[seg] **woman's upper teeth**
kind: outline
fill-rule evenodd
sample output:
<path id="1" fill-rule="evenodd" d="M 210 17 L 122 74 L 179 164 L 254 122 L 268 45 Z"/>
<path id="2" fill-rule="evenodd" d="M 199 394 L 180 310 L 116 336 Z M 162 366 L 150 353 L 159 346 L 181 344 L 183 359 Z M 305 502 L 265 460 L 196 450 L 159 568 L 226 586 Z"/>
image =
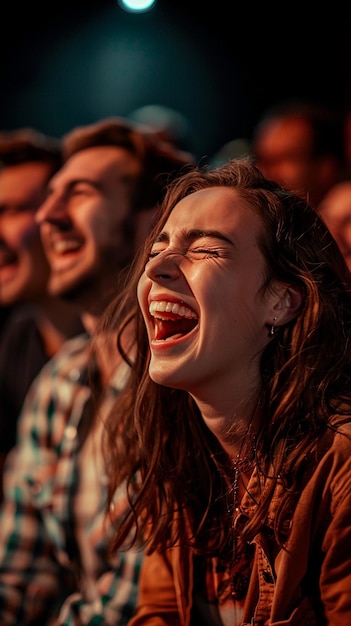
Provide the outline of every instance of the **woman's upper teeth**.
<path id="1" fill-rule="evenodd" d="M 167 301 L 152 301 L 149 306 L 149 310 L 150 314 L 156 317 L 160 317 L 162 320 L 162 315 L 159 315 L 159 313 L 171 313 L 182 317 L 191 318 L 197 318 L 198 316 L 194 311 L 180 303 L 171 302 Z"/>

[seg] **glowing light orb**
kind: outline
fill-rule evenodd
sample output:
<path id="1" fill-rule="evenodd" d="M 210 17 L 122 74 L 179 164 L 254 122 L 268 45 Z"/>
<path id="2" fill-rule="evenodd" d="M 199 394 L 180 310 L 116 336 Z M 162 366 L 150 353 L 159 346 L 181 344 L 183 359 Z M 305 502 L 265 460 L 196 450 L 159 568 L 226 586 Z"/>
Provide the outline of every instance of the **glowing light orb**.
<path id="1" fill-rule="evenodd" d="M 118 4 L 125 10 L 131 12 L 137 13 L 138 12 L 145 12 L 151 9 L 155 4 L 157 0 L 118 0 Z"/>

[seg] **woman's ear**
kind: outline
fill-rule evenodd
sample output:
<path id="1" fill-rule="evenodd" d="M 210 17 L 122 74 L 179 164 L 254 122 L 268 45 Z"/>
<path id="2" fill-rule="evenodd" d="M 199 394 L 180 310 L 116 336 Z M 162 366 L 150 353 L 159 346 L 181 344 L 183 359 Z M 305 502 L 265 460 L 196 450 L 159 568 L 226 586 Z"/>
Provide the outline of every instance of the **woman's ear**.
<path id="1" fill-rule="evenodd" d="M 298 288 L 292 287 L 285 287 L 277 302 L 274 306 L 274 315 L 276 319 L 276 326 L 278 327 L 292 320 L 296 315 L 301 306 L 302 300 L 302 296 L 301 292 Z"/>

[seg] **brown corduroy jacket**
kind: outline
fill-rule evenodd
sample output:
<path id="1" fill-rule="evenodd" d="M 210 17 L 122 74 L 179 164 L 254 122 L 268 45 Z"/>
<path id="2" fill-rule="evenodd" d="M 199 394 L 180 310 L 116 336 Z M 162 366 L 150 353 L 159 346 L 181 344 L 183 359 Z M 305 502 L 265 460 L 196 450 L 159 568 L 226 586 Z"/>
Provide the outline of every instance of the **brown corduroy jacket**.
<path id="1" fill-rule="evenodd" d="M 301 494 L 292 517 L 286 550 L 271 545 L 270 533 L 265 533 L 264 529 L 255 538 L 255 557 L 250 584 L 245 603 L 242 625 L 271 626 L 345 626 L 351 625 L 351 423 L 345 423 L 337 434 L 328 431 L 321 442 L 319 459 Z M 193 599 L 193 557 L 190 551 L 176 546 L 163 554 L 156 552 L 144 558 L 140 580 L 138 610 L 127 626 L 189 626 Z M 273 497 L 266 526 L 272 527 L 282 488 L 278 485 Z M 245 495 L 241 503 L 242 513 L 249 516 L 255 504 Z M 257 481 L 254 473 L 247 489 L 253 494 L 257 488 Z M 272 561 L 269 554 L 277 554 Z M 221 623 L 216 619 L 213 624 Z"/>

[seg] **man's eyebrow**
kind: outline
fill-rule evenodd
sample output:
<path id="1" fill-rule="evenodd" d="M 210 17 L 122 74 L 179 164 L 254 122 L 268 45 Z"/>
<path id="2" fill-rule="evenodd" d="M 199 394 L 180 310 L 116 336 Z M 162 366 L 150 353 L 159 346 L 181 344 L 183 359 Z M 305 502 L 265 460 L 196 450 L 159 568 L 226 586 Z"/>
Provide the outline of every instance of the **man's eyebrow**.
<path id="1" fill-rule="evenodd" d="M 101 181 L 97 180 L 94 180 L 90 178 L 84 178 L 83 176 L 71 180 L 68 187 L 72 188 L 80 184 L 84 184 L 97 188 L 101 186 Z"/>
<path id="2" fill-rule="evenodd" d="M 84 184 L 93 188 L 97 189 L 101 189 L 101 182 L 86 178 L 82 177 L 77 177 L 67 182 L 65 185 L 67 191 L 70 192 L 76 187 L 81 184 Z M 47 194 L 51 194 L 55 192 L 55 185 L 49 183 L 47 187 Z"/>
<path id="3" fill-rule="evenodd" d="M 197 229 L 185 230 L 185 229 L 181 232 L 181 236 L 185 239 L 189 241 L 194 241 L 198 239 L 205 238 L 212 238 L 219 239 L 228 243 L 233 246 L 234 244 L 232 240 L 219 231 L 215 230 L 209 230 Z M 169 236 L 166 231 L 163 231 L 155 238 L 154 243 L 167 242 L 169 241 Z"/>

